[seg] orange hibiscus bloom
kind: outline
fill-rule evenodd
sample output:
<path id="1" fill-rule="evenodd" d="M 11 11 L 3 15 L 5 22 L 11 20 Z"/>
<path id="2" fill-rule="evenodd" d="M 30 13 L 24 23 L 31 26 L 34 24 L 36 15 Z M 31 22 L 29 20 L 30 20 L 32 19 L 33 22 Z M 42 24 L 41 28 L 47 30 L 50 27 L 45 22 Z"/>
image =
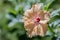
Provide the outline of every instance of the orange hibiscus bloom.
<path id="1" fill-rule="evenodd" d="M 47 31 L 48 27 L 48 24 L 47 24 L 50 19 L 50 13 L 49 12 L 44 10 L 41 8 L 41 4 L 35 4 L 35 6 L 34 4 L 30 10 L 27 10 L 25 11 L 23 19 L 24 19 L 24 26 L 27 32 L 27 35 L 30 37 L 37 36 L 35 35 L 44 36 Z"/>

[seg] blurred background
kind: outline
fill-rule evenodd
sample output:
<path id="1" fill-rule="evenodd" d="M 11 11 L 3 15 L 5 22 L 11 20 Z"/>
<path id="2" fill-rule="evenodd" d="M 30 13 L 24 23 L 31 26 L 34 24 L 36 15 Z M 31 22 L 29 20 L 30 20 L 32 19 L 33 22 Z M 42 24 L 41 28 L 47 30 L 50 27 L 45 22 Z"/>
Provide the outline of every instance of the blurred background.
<path id="1" fill-rule="evenodd" d="M 0 0 L 0 40 L 60 40 L 60 0 Z M 44 5 L 44 10 L 46 10 L 50 11 L 51 15 L 50 13 L 51 16 L 49 17 L 51 18 L 48 24 L 49 24 L 47 33 L 46 34 L 44 37 L 37 36 L 30 38 L 26 35 L 26 30 L 25 32 L 23 20 L 22 18 L 25 10 L 27 10 L 31 8 L 33 4 L 37 4 L 35 3 L 43 3 Z"/>

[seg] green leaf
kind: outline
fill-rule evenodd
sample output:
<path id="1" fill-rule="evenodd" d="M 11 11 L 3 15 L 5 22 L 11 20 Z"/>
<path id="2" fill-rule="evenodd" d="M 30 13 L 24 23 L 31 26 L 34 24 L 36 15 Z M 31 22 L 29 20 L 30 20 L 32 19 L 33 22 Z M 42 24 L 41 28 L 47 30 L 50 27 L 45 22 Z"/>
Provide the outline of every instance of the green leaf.
<path id="1" fill-rule="evenodd" d="M 49 25 L 51 30 L 55 33 L 54 36 L 57 36 L 58 30 L 57 30 L 60 26 L 60 12 L 59 14 L 60 10 L 59 8 L 58 10 L 56 10 L 51 13 L 51 17 Z"/>
<path id="2" fill-rule="evenodd" d="M 50 22 L 50 24 L 48 25 L 55 27 L 53 28 L 58 27 L 59 24 L 60 26 L 60 12 L 59 14 L 60 10 L 60 9 L 53 11 L 50 16 L 51 17 Z"/>
<path id="3" fill-rule="evenodd" d="M 51 15 L 51 18 L 58 15 L 59 17 L 60 15 L 59 11 L 60 13 L 60 9 L 58 9 L 53 11 L 52 10 L 50 17 Z"/>
<path id="4" fill-rule="evenodd" d="M 51 5 L 54 0 L 46 0 L 44 7 L 44 10 L 48 10 L 49 6 Z"/>
<path id="5" fill-rule="evenodd" d="M 18 8 L 20 9 L 19 12 L 22 16 L 24 13 L 23 7 Z"/>
<path id="6" fill-rule="evenodd" d="M 15 15 L 19 13 L 15 12 L 17 11 L 15 10 L 11 8 L 11 9 L 8 10 Z"/>

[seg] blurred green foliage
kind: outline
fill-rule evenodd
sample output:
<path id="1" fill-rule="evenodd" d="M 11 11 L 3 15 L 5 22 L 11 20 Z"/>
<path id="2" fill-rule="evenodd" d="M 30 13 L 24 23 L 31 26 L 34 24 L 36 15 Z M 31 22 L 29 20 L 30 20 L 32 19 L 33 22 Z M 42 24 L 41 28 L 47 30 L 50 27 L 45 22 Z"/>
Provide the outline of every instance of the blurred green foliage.
<path id="1" fill-rule="evenodd" d="M 0 0 L 0 40 L 60 40 L 60 0 Z M 46 36 L 42 37 L 38 36 L 32 37 L 34 38 L 29 38 L 26 34 L 26 32 L 24 28 L 24 26 L 23 19 L 22 19 L 24 11 L 31 8 L 32 5 L 36 3 L 43 3 L 44 4 L 44 8 L 43 6 L 44 10 L 46 10 L 50 11 L 51 15 L 51 17 L 49 18 L 51 18 L 49 22 L 48 30 L 46 34 Z"/>

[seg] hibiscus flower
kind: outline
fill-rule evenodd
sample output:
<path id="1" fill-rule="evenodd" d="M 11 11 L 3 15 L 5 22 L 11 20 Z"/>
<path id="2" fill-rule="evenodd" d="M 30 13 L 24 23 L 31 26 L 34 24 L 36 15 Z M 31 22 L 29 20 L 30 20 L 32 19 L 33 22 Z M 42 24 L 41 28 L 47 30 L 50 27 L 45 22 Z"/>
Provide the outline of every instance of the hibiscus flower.
<path id="1" fill-rule="evenodd" d="M 27 30 L 27 35 L 30 37 L 37 36 L 35 35 L 44 36 L 46 33 L 48 28 L 48 24 L 47 23 L 49 22 L 50 18 L 50 13 L 49 12 L 42 9 L 41 3 L 39 4 L 40 3 L 33 5 L 31 9 L 25 11 L 23 19 L 24 19 L 24 25 L 26 32 Z"/>

